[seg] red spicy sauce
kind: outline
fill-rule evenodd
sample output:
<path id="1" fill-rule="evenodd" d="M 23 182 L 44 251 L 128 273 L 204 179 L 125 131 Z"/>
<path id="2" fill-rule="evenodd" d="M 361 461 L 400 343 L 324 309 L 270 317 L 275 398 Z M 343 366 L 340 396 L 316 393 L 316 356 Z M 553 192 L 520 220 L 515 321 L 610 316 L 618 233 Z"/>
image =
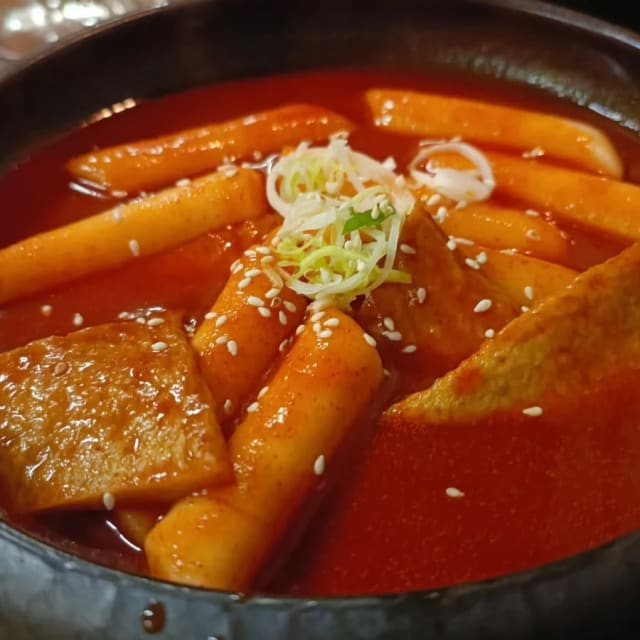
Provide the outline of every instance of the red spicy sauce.
<path id="1" fill-rule="evenodd" d="M 442 586 L 487 578 L 553 561 L 594 547 L 640 526 L 640 482 L 635 461 L 640 453 L 639 371 L 632 371 L 610 379 L 569 407 L 545 402 L 544 415 L 536 418 L 508 412 L 474 424 L 418 425 L 399 422 L 379 428 L 354 477 L 330 498 L 291 560 L 279 586 L 297 595 L 373 593 Z"/>
<path id="2" fill-rule="evenodd" d="M 349 466 L 358 472 L 342 481 L 310 524 L 309 531 L 268 589 L 297 594 L 340 594 L 417 589 L 492 576 L 541 563 L 586 549 L 634 528 L 639 523 L 640 483 L 631 473 L 640 447 L 640 414 L 628 400 L 636 390 L 632 375 L 605 385 L 581 416 L 567 415 L 561 406 L 542 420 L 528 421 L 519 416 L 503 416 L 482 424 L 435 427 L 401 425 L 378 431 L 370 447 L 359 448 Z M 438 91 L 548 110 L 591 121 L 607 129 L 621 153 L 630 176 L 640 175 L 638 144 L 592 115 L 518 87 L 461 79 L 455 81 L 409 75 L 362 72 L 325 72 L 245 81 L 195 90 L 145 103 L 74 131 L 0 179 L 0 202 L 4 213 L 0 246 L 116 205 L 114 197 L 89 195 L 71 185 L 63 165 L 69 158 L 96 148 L 166 133 L 293 102 L 314 102 L 346 115 L 359 125 L 350 140 L 353 146 L 380 159 L 393 154 L 401 171 L 414 153 L 417 140 L 373 129 L 361 93 L 371 86 L 391 86 Z M 6 350 L 44 336 L 70 332 L 74 315 L 82 314 L 85 326 L 115 320 L 119 312 L 159 306 L 184 310 L 186 320 L 202 317 L 223 285 L 230 264 L 245 248 L 277 223 L 273 216 L 198 239 L 182 247 L 5 307 L 0 313 L 0 350 Z M 19 523 L 44 538 L 98 562 L 144 572 L 144 558 L 128 544 L 105 514 L 57 514 Z M 569 266 L 585 268 L 621 250 L 619 242 L 570 229 L 574 243 Z M 447 497 L 447 486 L 462 490 L 463 498 Z M 42 305 L 51 305 L 51 313 L 43 314 Z"/>

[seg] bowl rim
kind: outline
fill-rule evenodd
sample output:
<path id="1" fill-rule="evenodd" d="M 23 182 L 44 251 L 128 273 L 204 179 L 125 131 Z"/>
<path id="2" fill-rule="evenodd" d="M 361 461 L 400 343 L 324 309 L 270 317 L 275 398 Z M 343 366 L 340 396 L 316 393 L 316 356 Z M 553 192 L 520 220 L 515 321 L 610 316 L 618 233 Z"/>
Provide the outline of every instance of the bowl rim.
<path id="1" fill-rule="evenodd" d="M 0 541 L 5 540 L 30 554 L 45 555 L 49 563 L 57 565 L 58 569 L 79 571 L 97 580 L 120 582 L 142 586 L 159 597 L 177 591 L 218 597 L 234 603 L 251 602 L 262 606 L 314 604 L 346 605 L 364 607 L 402 601 L 408 598 L 417 598 L 421 601 L 440 601 L 444 604 L 449 604 L 460 598 L 466 599 L 480 591 L 484 593 L 510 590 L 529 583 L 551 582 L 554 578 L 576 573 L 600 562 L 612 552 L 630 546 L 640 548 L 640 527 L 598 546 L 567 557 L 525 569 L 476 581 L 401 592 L 331 596 L 299 596 L 275 595 L 258 591 L 247 593 L 183 585 L 96 563 L 48 543 L 0 518 Z M 212 4 L 219 0 L 172 0 L 172 2 L 155 8 L 141 9 L 107 19 L 92 27 L 82 29 L 36 49 L 16 62 L 11 62 L 0 74 L 0 87 L 9 85 L 31 68 L 67 53 L 84 42 L 123 28 L 130 24 L 145 21 L 156 15 L 177 13 L 185 9 Z M 640 33 L 577 10 L 553 4 L 545 0 L 460 0 L 467 4 L 499 9 L 508 13 L 543 19 L 551 23 L 619 44 L 640 54 Z"/>
<path id="2" fill-rule="evenodd" d="M 569 27 L 585 33 L 595 34 L 635 50 L 640 50 L 640 33 L 584 12 L 555 4 L 548 0 L 464 0 L 466 3 L 497 8 L 513 13 L 545 19 L 558 25 Z M 120 16 L 115 16 L 104 20 L 93 27 L 83 28 L 62 37 L 58 41 L 37 47 L 19 60 L 10 62 L 4 70 L 0 72 L 0 83 L 9 83 L 27 69 L 46 59 L 55 57 L 78 45 L 87 39 L 97 37 L 106 32 L 121 28 L 125 25 L 147 19 L 151 16 L 179 11 L 183 8 L 210 4 L 213 0 L 171 0 L 171 2 L 155 8 L 137 9 Z"/>
<path id="3" fill-rule="evenodd" d="M 96 578 L 112 582 L 131 581 L 156 591 L 173 592 L 177 589 L 181 591 L 226 598 L 233 602 L 251 602 L 263 605 L 286 604 L 298 605 L 312 602 L 319 605 L 339 603 L 358 606 L 379 605 L 380 601 L 391 602 L 403 600 L 407 597 L 415 597 L 427 601 L 445 600 L 452 601 L 461 596 L 466 598 L 474 593 L 516 588 L 525 584 L 551 580 L 581 570 L 586 570 L 590 565 L 597 564 L 604 556 L 622 546 L 640 546 L 640 528 L 597 546 L 570 556 L 529 568 L 479 580 L 423 589 L 365 594 L 351 594 L 335 596 L 302 596 L 278 595 L 257 591 L 244 592 L 215 589 L 172 582 L 93 562 L 40 539 L 32 533 L 18 528 L 0 518 L 0 540 L 7 539 L 32 554 L 45 553 L 50 561 L 67 570 L 79 570 Z"/>

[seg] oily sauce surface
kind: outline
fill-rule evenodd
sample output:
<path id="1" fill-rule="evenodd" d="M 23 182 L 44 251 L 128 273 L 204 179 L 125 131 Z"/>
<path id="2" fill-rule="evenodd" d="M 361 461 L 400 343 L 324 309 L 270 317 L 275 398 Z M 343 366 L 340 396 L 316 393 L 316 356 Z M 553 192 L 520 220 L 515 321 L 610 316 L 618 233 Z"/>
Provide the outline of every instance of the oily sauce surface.
<path id="1" fill-rule="evenodd" d="M 279 569 L 264 585 L 266 590 L 307 595 L 396 591 L 444 585 L 488 577 L 550 561 L 595 546 L 640 525 L 640 481 L 632 470 L 640 452 L 640 409 L 634 408 L 638 378 L 630 373 L 608 383 L 586 402 L 579 417 L 558 407 L 552 420 L 525 421 L 521 416 L 504 415 L 482 424 L 421 428 L 417 425 L 401 425 L 394 432 L 378 430 L 371 443 L 360 441 L 341 462 L 348 471 L 327 497 L 293 554 L 285 553 Z M 415 152 L 416 140 L 376 130 L 369 124 L 361 92 L 374 85 L 433 90 L 546 110 L 592 121 L 608 131 L 622 155 L 629 177 L 640 176 L 640 153 L 634 141 L 587 112 L 506 85 L 479 83 L 467 78 L 453 80 L 355 71 L 328 72 L 252 80 L 195 90 L 142 104 L 77 129 L 0 179 L 1 246 L 114 206 L 118 198 L 70 183 L 63 164 L 70 157 L 100 147 L 162 134 L 293 102 L 313 102 L 340 112 L 360 125 L 350 139 L 353 147 L 381 159 L 393 155 L 402 171 Z M 112 321 L 120 314 L 158 307 L 183 310 L 185 323 L 199 321 L 222 287 L 231 262 L 255 240 L 278 224 L 275 215 L 200 238 L 187 245 L 16 303 L 0 310 L 0 350 L 7 350 L 44 336 L 74 331 L 73 318 L 80 313 L 85 326 Z M 47 514 L 18 524 L 51 542 L 98 562 L 133 571 L 145 571 L 144 557 L 105 514 Z M 610 239 L 570 229 L 574 241 L 568 266 L 585 268 L 617 253 L 623 246 Z M 454 487 L 465 495 L 449 498 L 446 489 Z M 398 397 L 404 390 L 397 388 L 383 392 Z"/>

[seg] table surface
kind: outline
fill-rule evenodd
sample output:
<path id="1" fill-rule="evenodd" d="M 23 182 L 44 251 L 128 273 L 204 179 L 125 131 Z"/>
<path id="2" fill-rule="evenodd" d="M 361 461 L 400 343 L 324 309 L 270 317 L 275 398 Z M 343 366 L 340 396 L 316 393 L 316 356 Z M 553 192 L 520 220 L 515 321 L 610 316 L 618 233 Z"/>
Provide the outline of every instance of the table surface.
<path id="1" fill-rule="evenodd" d="M 14 61 L 34 50 L 53 42 L 81 28 L 90 28 L 100 22 L 129 12 L 163 6 L 175 0 L 0 0 L 0 72 Z M 636 3 L 580 0 L 560 0 L 556 3 L 586 11 L 633 29 L 640 30 L 640 20 L 631 6 Z"/>
<path id="2" fill-rule="evenodd" d="M 12 62 L 34 50 L 55 42 L 61 38 L 79 29 L 90 28 L 103 21 L 123 15 L 129 12 L 163 6 L 169 4 L 170 0 L 0 0 L 0 71 Z"/>

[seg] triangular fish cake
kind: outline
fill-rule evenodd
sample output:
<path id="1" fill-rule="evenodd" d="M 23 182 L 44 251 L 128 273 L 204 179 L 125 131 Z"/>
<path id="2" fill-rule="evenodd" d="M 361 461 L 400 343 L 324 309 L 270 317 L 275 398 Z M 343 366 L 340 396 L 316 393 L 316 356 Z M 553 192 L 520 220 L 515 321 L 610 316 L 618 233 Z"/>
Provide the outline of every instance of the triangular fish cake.
<path id="1" fill-rule="evenodd" d="M 497 411 L 523 412 L 534 417 L 544 411 L 545 404 L 584 393 L 609 377 L 640 367 L 640 245 L 635 245 L 608 261 L 590 269 L 577 277 L 571 285 L 548 298 L 533 310 L 512 321 L 493 339 L 485 343 L 456 369 L 436 382 L 430 389 L 413 394 L 390 408 L 386 413 L 387 420 L 396 416 L 412 422 L 436 423 L 479 420 Z"/>

